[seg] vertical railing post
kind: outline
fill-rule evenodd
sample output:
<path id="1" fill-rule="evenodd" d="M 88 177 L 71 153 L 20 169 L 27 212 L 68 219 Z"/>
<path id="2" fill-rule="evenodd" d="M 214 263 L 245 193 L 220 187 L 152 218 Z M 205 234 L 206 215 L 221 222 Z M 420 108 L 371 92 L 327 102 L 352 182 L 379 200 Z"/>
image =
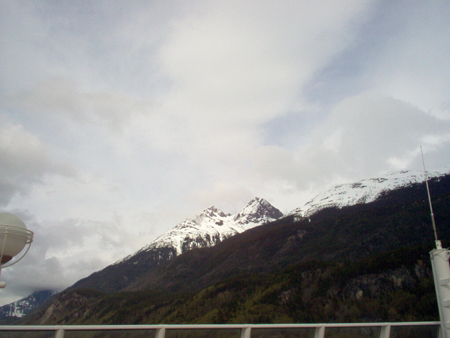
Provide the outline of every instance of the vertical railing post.
<path id="1" fill-rule="evenodd" d="M 391 326 L 389 325 L 384 325 L 386 326 L 381 326 L 380 334 L 380 338 L 390 338 L 390 334 Z"/>
<path id="2" fill-rule="evenodd" d="M 251 327 L 243 327 L 241 330 L 241 334 L 240 338 L 250 338 L 251 336 Z"/>
<path id="3" fill-rule="evenodd" d="M 160 329 L 156 329 L 156 331 L 155 338 L 163 338 L 165 337 L 165 333 L 166 329 L 164 328 L 158 328 Z"/>
<path id="4" fill-rule="evenodd" d="M 314 338 L 324 338 L 325 334 L 325 326 L 317 326 L 315 330 L 315 334 Z"/>
<path id="5" fill-rule="evenodd" d="M 64 329 L 57 329 L 55 332 L 55 338 L 64 338 Z"/>

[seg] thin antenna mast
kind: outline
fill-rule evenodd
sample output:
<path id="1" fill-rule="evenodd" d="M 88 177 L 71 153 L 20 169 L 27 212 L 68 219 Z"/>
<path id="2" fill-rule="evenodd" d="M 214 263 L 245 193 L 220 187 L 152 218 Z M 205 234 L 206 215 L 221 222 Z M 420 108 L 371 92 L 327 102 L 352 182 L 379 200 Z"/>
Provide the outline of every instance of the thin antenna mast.
<path id="1" fill-rule="evenodd" d="M 425 180 L 427 191 L 431 216 L 432 224 L 435 238 L 436 248 L 438 249 L 442 249 L 442 245 L 440 241 L 437 236 L 437 234 L 434 216 L 429 186 L 428 183 L 428 175 L 425 167 L 425 163 L 423 153 L 422 146 L 420 146 L 422 158 Z"/>

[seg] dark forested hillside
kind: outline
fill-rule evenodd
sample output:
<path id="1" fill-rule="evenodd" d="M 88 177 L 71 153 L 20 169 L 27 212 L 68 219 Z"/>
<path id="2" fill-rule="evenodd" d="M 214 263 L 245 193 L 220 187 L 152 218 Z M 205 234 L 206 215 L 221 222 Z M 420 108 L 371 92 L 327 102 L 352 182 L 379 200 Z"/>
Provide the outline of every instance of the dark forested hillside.
<path id="1" fill-rule="evenodd" d="M 270 274 L 240 274 L 209 286 L 197 292 L 161 292 L 149 290 L 132 292 L 121 292 L 109 295 L 87 290 L 72 290 L 61 294 L 57 301 L 45 310 L 38 311 L 26 318 L 26 323 L 44 324 L 77 324 L 198 323 L 283 323 L 385 321 L 410 321 L 437 320 L 438 316 L 430 265 L 427 252 L 431 247 L 422 246 L 413 248 L 397 250 L 359 261 L 343 261 L 339 262 L 309 261 L 292 265 L 276 273 Z"/>
<path id="2" fill-rule="evenodd" d="M 104 269 L 78 281 L 68 289 L 74 289 L 87 288 L 92 289 L 106 293 L 113 293 L 126 287 L 135 281 L 141 276 L 151 269 L 157 266 L 163 262 L 169 261 L 172 257 L 176 256 L 176 251 L 172 248 L 159 248 L 156 250 L 139 252 L 131 259 L 120 262 L 108 266 Z M 135 263 L 139 261 L 139 265 Z"/>
<path id="3" fill-rule="evenodd" d="M 67 290 L 50 304 L 25 318 L 22 323 L 58 324 L 155 323 L 228 323 L 390 321 L 433 320 L 438 319 L 436 302 L 428 252 L 433 248 L 434 240 L 426 191 L 423 183 L 385 193 L 376 202 L 338 209 L 325 209 L 300 222 L 294 222 L 291 218 L 254 228 L 226 240 L 212 248 L 196 249 L 179 256 L 144 273 L 123 291 L 108 295 L 84 289 Z M 450 176 L 430 181 L 438 233 L 445 246 L 450 238 Z M 111 278 L 120 276 L 119 270 Z"/>

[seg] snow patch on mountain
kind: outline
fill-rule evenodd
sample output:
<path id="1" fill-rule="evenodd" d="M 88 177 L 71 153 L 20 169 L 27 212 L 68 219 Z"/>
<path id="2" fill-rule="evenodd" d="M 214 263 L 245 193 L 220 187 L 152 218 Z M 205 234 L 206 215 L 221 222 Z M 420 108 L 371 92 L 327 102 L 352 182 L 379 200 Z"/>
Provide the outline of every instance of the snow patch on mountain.
<path id="1" fill-rule="evenodd" d="M 304 217 L 308 217 L 317 212 L 323 209 L 332 207 L 339 208 L 358 204 L 374 202 L 383 192 L 425 181 L 425 176 L 423 171 L 405 170 L 403 171 L 391 172 L 380 177 L 365 179 L 357 182 L 339 185 L 336 186 L 324 193 L 318 195 L 304 205 L 303 207 L 297 208 L 287 214 L 288 215 L 296 214 Z M 448 166 L 440 170 L 427 173 L 429 178 L 439 177 L 450 173 L 450 167 Z"/>
<path id="2" fill-rule="evenodd" d="M 42 291 L 38 291 L 34 292 L 28 296 L 12 303 L 0 307 L 0 318 L 5 318 L 12 317 L 21 318 L 23 317 L 38 307 L 51 297 L 57 293 L 57 291 L 49 290 Z"/>

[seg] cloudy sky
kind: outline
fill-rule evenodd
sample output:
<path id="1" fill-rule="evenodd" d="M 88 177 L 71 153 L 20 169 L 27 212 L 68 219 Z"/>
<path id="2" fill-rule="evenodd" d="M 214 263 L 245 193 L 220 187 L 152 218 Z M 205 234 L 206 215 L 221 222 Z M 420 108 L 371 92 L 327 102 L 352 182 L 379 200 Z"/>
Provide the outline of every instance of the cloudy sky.
<path id="1" fill-rule="evenodd" d="M 340 1 L 71 1 L 0 1 L 0 210 L 17 214 L 36 235 L 29 254 L 18 264 L 1 272 L 8 285 L 0 294 L 0 306 L 43 288 L 62 289 L 144 246 L 179 222 L 213 205 L 234 214 L 255 196 L 264 198 L 285 213 L 295 208 L 332 185 L 372 177 L 394 170 L 421 169 L 420 144 L 430 170 L 450 165 L 450 2 L 344 0 Z"/>

